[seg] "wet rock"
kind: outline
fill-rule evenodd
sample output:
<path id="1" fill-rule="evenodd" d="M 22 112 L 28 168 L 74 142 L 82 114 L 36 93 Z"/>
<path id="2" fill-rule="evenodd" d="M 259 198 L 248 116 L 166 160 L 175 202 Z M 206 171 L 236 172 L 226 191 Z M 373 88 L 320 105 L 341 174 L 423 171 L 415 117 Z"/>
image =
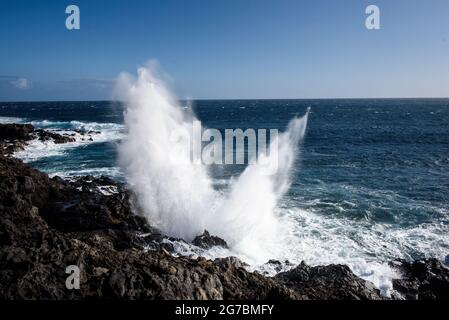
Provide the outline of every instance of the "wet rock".
<path id="1" fill-rule="evenodd" d="M 279 260 L 271 259 L 266 263 L 268 264 L 277 266 L 281 266 L 282 264 Z"/>
<path id="2" fill-rule="evenodd" d="M 406 300 L 418 300 L 449 299 L 449 269 L 442 264 L 438 259 L 426 259 L 412 262 L 408 262 L 404 260 L 398 260 L 391 264 L 391 266 L 399 270 L 404 278 L 400 279 L 393 279 L 393 289 L 400 293 Z"/>
<path id="3" fill-rule="evenodd" d="M 289 271 L 280 273 L 274 277 L 276 280 L 302 294 L 305 298 L 309 299 L 332 300 L 336 299 L 355 300 L 379 300 L 383 298 L 373 284 L 362 279 L 353 274 L 349 267 L 344 265 L 333 265 L 312 267 L 302 263 Z"/>
<path id="4" fill-rule="evenodd" d="M 84 177 L 70 182 L 63 185 L 52 205 L 42 208 L 41 215 L 49 225 L 63 232 L 88 231 L 96 230 L 111 229 L 127 231 L 132 230 L 145 233 L 151 231 L 144 217 L 133 214 L 131 206 L 130 193 L 124 189 L 122 185 L 114 182 L 110 179 L 105 177 L 101 177 L 97 179 L 93 177 Z M 106 185 L 115 187 L 117 192 L 106 195 L 101 191 L 101 187 Z"/>
<path id="5" fill-rule="evenodd" d="M 32 138 L 31 134 L 34 130 L 34 126 L 30 124 L 0 124 L 0 140 L 29 140 Z"/>
<path id="6" fill-rule="evenodd" d="M 9 155 L 10 155 L 16 152 L 24 150 L 26 143 L 22 141 L 11 141 L 13 142 L 5 141 L 0 141 L 0 154 Z"/>
<path id="7" fill-rule="evenodd" d="M 270 299 L 274 300 L 297 299 L 304 299 L 304 296 L 296 291 L 281 284 L 275 279 L 266 277 L 258 273 L 254 273 L 248 272 L 244 269 L 244 265 L 236 257 L 227 257 L 229 258 L 218 259 L 214 260 L 214 265 L 219 267 L 216 273 L 220 280 L 223 286 L 223 298 L 226 299 L 236 300 L 247 299 Z M 205 260 L 204 264 L 210 263 L 209 261 Z"/>
<path id="8" fill-rule="evenodd" d="M 95 177 L 90 175 L 85 176 L 80 176 L 72 178 L 70 182 L 73 187 L 83 190 L 91 192 L 98 192 L 103 187 L 114 187 L 116 190 L 116 194 L 120 191 L 125 191 L 125 186 L 121 183 L 119 183 L 110 178 L 105 176 Z"/>
<path id="9" fill-rule="evenodd" d="M 206 229 L 203 234 L 194 238 L 192 242 L 192 244 L 205 249 L 209 249 L 212 247 L 216 246 L 220 246 L 226 248 L 228 248 L 226 241 L 218 237 L 210 235 L 208 231 Z"/>
<path id="10" fill-rule="evenodd" d="M 33 125 L 29 124 L 0 124 L 0 154 L 7 155 L 11 155 L 15 152 L 23 150 L 29 141 L 34 139 L 38 139 L 41 141 L 48 141 L 50 140 L 57 144 L 72 142 L 76 141 L 74 138 L 67 134 L 62 135 L 55 132 L 39 129 L 35 129 Z"/>
<path id="11" fill-rule="evenodd" d="M 156 251 L 160 251 L 171 254 L 175 253 L 175 249 L 174 242 L 184 243 L 188 244 L 184 240 L 166 236 L 166 235 L 162 234 L 159 230 L 154 229 L 151 233 L 144 235 L 143 238 L 148 249 Z"/>
<path id="12" fill-rule="evenodd" d="M 267 276 L 274 274 L 276 274 L 280 272 L 285 271 L 294 267 L 295 265 L 290 262 L 291 261 L 286 260 L 282 262 L 278 260 L 270 259 L 268 262 L 263 265 L 260 269 L 262 273 L 263 274 Z"/>
<path id="13" fill-rule="evenodd" d="M 10 155 L 15 152 L 23 150 L 26 144 L 26 141 L 33 139 L 34 127 L 29 124 L 0 124 L 0 154 L 6 155 Z"/>
<path id="14" fill-rule="evenodd" d="M 67 134 L 68 135 L 62 135 L 55 132 L 53 132 L 41 129 L 37 129 L 34 133 L 37 138 L 41 141 L 52 141 L 56 144 L 61 144 L 66 143 L 73 142 L 77 141 L 73 137 Z"/>

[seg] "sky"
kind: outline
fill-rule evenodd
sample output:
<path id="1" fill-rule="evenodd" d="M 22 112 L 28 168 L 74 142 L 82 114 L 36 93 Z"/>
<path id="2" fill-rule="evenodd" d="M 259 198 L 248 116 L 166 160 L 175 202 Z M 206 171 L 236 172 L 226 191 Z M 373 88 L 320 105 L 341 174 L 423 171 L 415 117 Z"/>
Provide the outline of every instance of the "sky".
<path id="1" fill-rule="evenodd" d="M 76 0 L 6 1 L 0 0 L 0 101 L 61 100 L 111 100 L 115 80 L 121 72 L 135 73 L 137 68 L 151 59 L 157 60 L 168 77 L 170 87 L 179 98 L 201 99 L 353 98 L 410 97 L 449 97 L 449 0 L 311 0 L 307 1 L 295 0 L 192 0 L 128 1 Z M 380 30 L 369 30 L 365 27 L 366 7 L 372 3 L 380 8 Z M 68 30 L 65 25 L 67 15 L 64 10 L 72 3 L 80 8 L 80 30 Z"/>

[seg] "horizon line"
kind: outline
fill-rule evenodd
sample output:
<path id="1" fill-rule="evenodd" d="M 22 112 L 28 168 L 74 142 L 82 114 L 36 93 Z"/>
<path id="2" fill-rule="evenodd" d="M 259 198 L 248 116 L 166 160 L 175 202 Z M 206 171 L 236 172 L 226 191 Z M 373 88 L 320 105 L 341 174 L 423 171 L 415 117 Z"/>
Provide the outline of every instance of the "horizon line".
<path id="1" fill-rule="evenodd" d="M 198 98 L 192 99 L 188 98 L 176 99 L 174 100 L 181 101 L 248 101 L 259 100 L 264 101 L 287 100 L 398 100 L 439 99 L 449 99 L 449 96 L 445 97 L 367 97 L 363 98 L 359 97 L 345 98 L 347 97 L 335 98 Z M 26 103 L 49 102 L 122 102 L 119 100 L 98 99 L 86 100 L 61 100 L 57 99 L 53 100 L 41 100 L 0 100 L 0 103 Z"/>

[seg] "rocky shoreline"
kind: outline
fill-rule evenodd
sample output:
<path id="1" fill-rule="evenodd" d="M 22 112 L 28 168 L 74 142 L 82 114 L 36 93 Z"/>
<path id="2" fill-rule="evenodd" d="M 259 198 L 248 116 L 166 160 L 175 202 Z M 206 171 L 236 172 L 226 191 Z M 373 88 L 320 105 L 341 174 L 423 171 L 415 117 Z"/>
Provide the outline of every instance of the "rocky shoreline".
<path id="1" fill-rule="evenodd" d="M 233 257 L 211 260 L 203 258 L 177 257 L 173 256 L 172 240 L 156 229 L 133 206 L 133 196 L 123 185 L 105 177 L 81 177 L 69 181 L 57 177 L 51 178 L 12 156 L 14 152 L 23 149 L 31 139 L 52 140 L 56 143 L 73 143 L 73 137 L 43 130 L 37 130 L 31 125 L 8 124 L 0 126 L 0 299 L 6 300 L 21 299 L 55 300 L 64 299 L 96 299 L 100 298 L 119 299 L 250 299 L 359 299 L 382 300 L 387 299 L 370 283 L 358 277 L 345 265 L 333 265 L 312 267 L 302 263 L 288 271 L 269 277 L 245 269 L 243 263 Z M 449 269 L 435 258 L 411 262 L 399 260 L 391 263 L 402 275 L 402 279 L 393 280 L 394 293 L 390 299 L 449 299 Z M 68 290 L 65 284 L 67 276 L 65 270 L 68 265 L 80 266 L 81 281 L 79 290 Z M 197 247 L 227 246 L 225 241 L 206 232 L 192 241 Z M 274 267 L 281 262 L 269 261 Z"/>

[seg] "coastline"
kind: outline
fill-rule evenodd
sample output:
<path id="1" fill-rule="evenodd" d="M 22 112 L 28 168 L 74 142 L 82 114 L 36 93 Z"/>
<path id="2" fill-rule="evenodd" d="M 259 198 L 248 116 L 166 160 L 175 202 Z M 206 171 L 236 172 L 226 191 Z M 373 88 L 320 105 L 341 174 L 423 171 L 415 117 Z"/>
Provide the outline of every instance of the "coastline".
<path id="1" fill-rule="evenodd" d="M 230 257 L 211 261 L 204 258 L 175 257 L 168 237 L 151 226 L 151 222 L 135 213 L 132 194 L 124 185 L 107 178 L 81 177 L 70 181 L 55 177 L 50 179 L 46 174 L 30 167 L 12 156 L 13 152 L 24 148 L 31 139 L 52 139 L 61 143 L 70 143 L 70 138 L 43 130 L 37 131 L 30 125 L 0 125 L 0 210 L 1 214 L 0 235 L 0 285 L 1 299 L 75 299 L 98 298 L 131 299 L 228 299 L 233 300 L 262 299 L 386 299 L 372 284 L 358 277 L 346 265 L 334 265 L 310 267 L 302 263 L 288 271 L 279 273 L 273 277 L 267 277 L 256 272 L 248 272 L 237 258 Z M 413 262 L 399 261 L 391 262 L 402 274 L 404 278 L 394 280 L 392 299 L 449 299 L 449 270 L 435 258 Z M 66 277 L 65 268 L 70 265 L 81 266 L 81 284 L 79 290 L 68 290 L 65 286 Z M 206 233 L 193 240 L 198 244 L 206 246 L 225 245 L 225 241 Z M 105 188 L 112 188 L 115 192 L 105 192 Z M 269 261 L 275 266 L 281 262 Z"/>

